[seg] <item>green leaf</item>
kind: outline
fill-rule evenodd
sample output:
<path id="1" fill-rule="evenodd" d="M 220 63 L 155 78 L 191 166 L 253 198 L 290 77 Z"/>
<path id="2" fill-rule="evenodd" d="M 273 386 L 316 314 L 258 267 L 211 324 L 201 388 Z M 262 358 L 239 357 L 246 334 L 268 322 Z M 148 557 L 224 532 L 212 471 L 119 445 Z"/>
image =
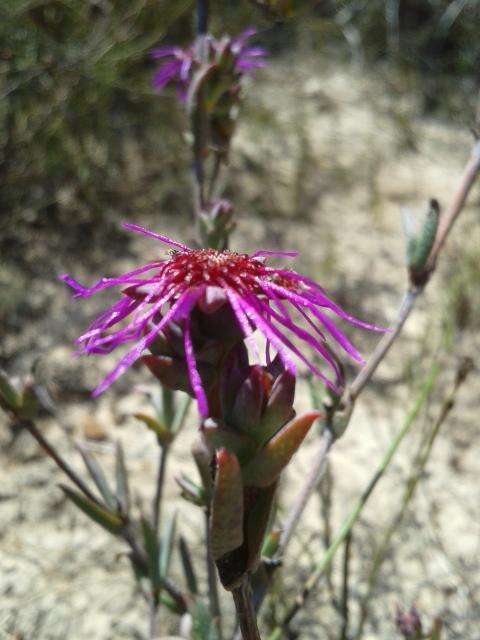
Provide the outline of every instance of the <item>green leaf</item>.
<path id="1" fill-rule="evenodd" d="M 158 439 L 159 443 L 163 446 L 168 446 L 173 442 L 174 438 L 174 434 L 171 432 L 162 424 L 156 419 L 146 414 L 142 413 L 135 413 L 134 417 L 143 422 L 150 430 L 154 432 Z"/>
<path id="2" fill-rule="evenodd" d="M 160 415 L 161 419 L 161 423 L 165 426 L 170 433 L 172 430 L 172 424 L 174 417 L 175 412 L 174 399 L 174 392 L 170 389 L 166 387 L 162 386 L 161 389 L 161 411 Z"/>
<path id="3" fill-rule="evenodd" d="M 86 467 L 90 475 L 98 489 L 106 504 L 111 510 L 116 511 L 118 507 L 116 498 L 108 483 L 104 473 L 101 467 L 94 456 L 90 455 L 84 447 L 80 445 L 76 446 L 82 457 Z"/>
<path id="4" fill-rule="evenodd" d="M 251 457 L 258 447 L 255 441 L 247 433 L 241 432 L 222 424 L 217 424 L 213 419 L 207 419 L 202 426 L 202 433 L 213 450 L 224 448 L 235 453 L 241 462 L 246 458 Z"/>
<path id="5" fill-rule="evenodd" d="M 182 608 L 177 601 L 174 600 L 166 591 L 162 591 L 160 595 L 160 602 L 172 612 L 178 615 L 182 615 L 185 613 L 185 609 Z"/>
<path id="6" fill-rule="evenodd" d="M 244 511 L 243 498 L 243 488 L 240 465 L 236 456 L 225 449 L 220 449 L 217 453 L 217 470 L 214 484 L 212 504 L 212 511 L 210 525 L 210 538 L 212 555 L 216 560 L 241 546 L 243 542 L 243 515 Z"/>
<path id="7" fill-rule="evenodd" d="M 192 402 L 192 398 L 183 393 L 176 405 L 175 410 L 175 414 L 173 419 L 171 431 L 175 434 L 177 434 L 183 426 L 188 413 L 188 410 Z"/>
<path id="8" fill-rule="evenodd" d="M 141 525 L 141 529 L 143 537 L 145 550 L 147 554 L 149 570 L 149 574 L 152 585 L 155 592 L 158 593 L 160 586 L 159 547 L 155 532 L 147 519 L 143 515 L 140 521 Z"/>
<path id="9" fill-rule="evenodd" d="M 20 395 L 11 383 L 9 378 L 5 371 L 0 368 L 0 399 L 3 400 L 3 404 L 10 410 L 18 410 L 21 406 L 21 399 Z"/>
<path id="10" fill-rule="evenodd" d="M 272 508 L 273 501 L 277 486 L 276 482 L 267 487 L 259 489 L 254 489 L 256 494 L 252 504 L 246 516 L 246 539 L 248 551 L 248 556 L 245 570 L 254 571 L 257 567 L 261 549 L 263 545 L 265 533 L 267 529 Z"/>
<path id="11" fill-rule="evenodd" d="M 271 558 L 277 553 L 281 532 L 277 529 L 271 531 L 265 538 L 264 543 L 261 550 L 261 556 L 267 558 Z"/>
<path id="12" fill-rule="evenodd" d="M 167 522 L 166 525 L 165 530 L 162 536 L 160 548 L 159 563 L 159 571 L 161 577 L 167 577 L 171 561 L 176 529 L 177 517 L 177 512 L 175 511 Z"/>
<path id="13" fill-rule="evenodd" d="M 122 532 L 123 525 L 122 521 L 118 515 L 110 511 L 106 508 L 94 502 L 80 493 L 61 483 L 59 486 L 67 497 L 92 520 L 114 535 L 118 535 Z"/>
<path id="14" fill-rule="evenodd" d="M 192 625 L 191 636 L 192 640 L 220 640 L 220 638 L 216 622 L 212 617 L 206 605 L 202 602 L 198 602 L 193 609 L 191 613 L 192 617 Z"/>
<path id="15" fill-rule="evenodd" d="M 198 595 L 198 584 L 189 548 L 187 543 L 183 536 L 179 536 L 179 547 L 181 562 L 184 574 L 189 591 L 193 595 Z"/>
<path id="16" fill-rule="evenodd" d="M 128 478 L 128 473 L 125 462 L 125 458 L 123 448 L 119 440 L 116 445 L 115 465 L 116 485 L 116 493 L 118 501 L 124 514 L 128 514 L 130 510 L 130 494 Z"/>
<path id="17" fill-rule="evenodd" d="M 430 207 L 421 230 L 416 240 L 415 245 L 411 250 L 409 266 L 416 273 L 422 272 L 425 266 L 435 241 L 440 217 L 440 208 L 437 200 L 430 200 Z"/>
<path id="18" fill-rule="evenodd" d="M 277 433 L 243 470 L 244 485 L 262 487 L 267 487 L 275 482 L 303 441 L 313 423 L 321 414 L 317 411 L 310 411 L 294 418 Z"/>
<path id="19" fill-rule="evenodd" d="M 206 503 L 205 492 L 203 488 L 192 481 L 189 477 L 184 474 L 174 479 L 180 487 L 182 491 L 182 497 L 183 497 L 190 502 L 198 506 L 205 506 Z"/>
<path id="20" fill-rule="evenodd" d="M 24 387 L 21 397 L 21 407 L 19 411 L 19 414 L 22 419 L 28 420 L 32 420 L 37 415 L 39 403 L 35 385 L 32 383 L 27 383 Z"/>

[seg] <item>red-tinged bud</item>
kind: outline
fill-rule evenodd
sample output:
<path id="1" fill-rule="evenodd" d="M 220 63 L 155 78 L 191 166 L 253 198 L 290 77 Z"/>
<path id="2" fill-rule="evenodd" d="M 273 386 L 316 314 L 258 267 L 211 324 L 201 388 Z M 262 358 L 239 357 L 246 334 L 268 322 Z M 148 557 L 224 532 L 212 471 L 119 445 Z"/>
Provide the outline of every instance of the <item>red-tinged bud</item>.
<path id="1" fill-rule="evenodd" d="M 265 368 L 257 365 L 250 368 L 250 372 L 248 376 L 244 381 L 239 390 L 231 412 L 229 416 L 229 422 L 238 430 L 249 434 L 256 439 L 256 430 L 262 418 L 263 411 L 271 388 L 271 376 L 266 372 Z"/>

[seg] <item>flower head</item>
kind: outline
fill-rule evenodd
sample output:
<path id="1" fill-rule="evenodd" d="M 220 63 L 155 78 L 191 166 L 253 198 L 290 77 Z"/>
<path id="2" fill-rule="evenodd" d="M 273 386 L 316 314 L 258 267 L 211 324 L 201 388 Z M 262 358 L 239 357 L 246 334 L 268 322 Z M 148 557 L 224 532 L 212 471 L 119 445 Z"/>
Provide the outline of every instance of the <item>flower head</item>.
<path id="1" fill-rule="evenodd" d="M 423 631 L 422 622 L 418 610 L 413 603 L 409 611 L 405 611 L 400 608 L 397 608 L 396 616 L 395 620 L 398 631 L 403 635 L 406 640 L 418 640 L 423 637 Z"/>
<path id="2" fill-rule="evenodd" d="M 180 99 L 185 100 L 193 74 L 201 65 L 203 61 L 200 57 L 197 47 L 193 45 L 185 48 L 174 46 L 165 46 L 152 50 L 151 55 L 154 59 L 162 60 L 162 63 L 154 75 L 152 83 L 155 90 L 161 90 L 168 84 L 172 82 L 176 85 Z M 208 64 L 218 63 L 227 51 L 233 59 L 233 71 L 237 80 L 257 68 L 265 66 L 266 51 L 262 48 L 248 45 L 248 41 L 256 32 L 254 28 L 249 28 L 236 38 L 227 38 L 217 39 L 212 36 L 207 37 L 205 43 L 207 50 L 206 60 Z"/>
<path id="3" fill-rule="evenodd" d="M 256 331 L 266 339 L 266 361 L 270 363 L 272 347 L 287 370 L 295 372 L 295 358 L 304 363 L 310 371 L 336 392 L 340 391 L 342 380 L 341 368 L 327 345 L 327 335 L 357 362 L 364 362 L 357 350 L 331 319 L 332 314 L 358 327 L 377 330 L 378 328 L 352 317 L 332 301 L 318 284 L 292 270 L 267 266 L 266 259 L 270 257 L 294 257 L 296 252 L 262 251 L 246 254 L 210 249 L 192 249 L 171 239 L 133 224 L 123 224 L 124 228 L 156 239 L 170 246 L 172 250 L 168 257 L 158 259 L 118 277 L 103 278 L 91 287 L 84 287 L 66 274 L 59 277 L 75 290 L 75 297 L 88 297 L 108 287 L 123 286 L 119 299 L 96 319 L 87 331 L 77 339 L 81 352 L 89 354 L 105 354 L 124 344 L 131 347 L 93 393 L 99 395 L 152 346 L 157 338 L 163 336 L 174 327 L 177 342 L 181 335 L 181 349 L 192 391 L 198 402 L 200 414 L 208 416 L 208 402 L 204 383 L 197 364 L 192 318 L 199 314 L 213 319 L 221 308 L 229 310 L 228 320 L 206 322 L 218 335 L 217 340 L 232 341 L 231 323 L 235 324 L 236 335 L 250 341 Z M 320 357 L 333 371 L 333 379 L 328 378 L 309 355 L 304 354 L 303 348 Z"/>

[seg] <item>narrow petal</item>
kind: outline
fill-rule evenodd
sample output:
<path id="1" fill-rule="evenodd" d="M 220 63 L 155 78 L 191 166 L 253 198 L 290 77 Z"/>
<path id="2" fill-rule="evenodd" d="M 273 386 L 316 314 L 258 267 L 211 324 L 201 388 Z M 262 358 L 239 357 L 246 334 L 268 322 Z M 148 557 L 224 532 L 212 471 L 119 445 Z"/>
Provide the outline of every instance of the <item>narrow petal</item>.
<path id="1" fill-rule="evenodd" d="M 259 354 L 257 345 L 253 334 L 255 329 L 246 315 L 238 301 L 238 297 L 234 290 L 227 286 L 226 289 L 227 296 L 230 302 L 233 311 L 245 336 L 246 340 L 251 347 L 255 356 L 259 361 Z"/>
<path id="2" fill-rule="evenodd" d="M 154 238 L 166 244 L 174 247 L 183 251 L 190 251 L 189 247 L 170 238 L 166 236 L 158 234 L 139 225 L 125 222 L 121 224 L 124 229 L 150 237 Z"/>
<path id="3" fill-rule="evenodd" d="M 297 251 L 261 250 L 249 255 L 251 258 L 266 257 L 291 257 L 293 258 L 299 255 Z"/>
<path id="4" fill-rule="evenodd" d="M 143 352 L 154 339 L 157 334 L 170 322 L 184 317 L 189 312 L 196 302 L 202 292 L 195 289 L 186 292 L 179 298 L 158 324 L 153 327 L 131 350 L 127 352 L 114 368 L 94 391 L 92 395 L 95 397 L 99 395 L 126 371 L 134 362 L 140 358 Z"/>
<path id="5" fill-rule="evenodd" d="M 190 318 L 188 315 L 184 321 L 183 331 L 184 333 L 184 340 L 185 354 L 190 382 L 195 396 L 197 400 L 199 412 L 203 418 L 208 417 L 209 412 L 207 399 L 197 367 L 191 335 L 190 326 Z"/>
<path id="6" fill-rule="evenodd" d="M 236 296 L 239 304 L 246 314 L 252 321 L 263 335 L 269 340 L 276 350 L 288 370 L 294 375 L 296 370 L 295 364 L 290 357 L 282 339 L 282 337 L 274 327 L 261 316 L 252 304 L 246 301 L 245 297 Z"/>
<path id="7" fill-rule="evenodd" d="M 322 356 L 332 369 L 336 376 L 338 382 L 340 379 L 342 374 L 339 365 L 328 350 L 316 338 L 300 327 L 290 318 L 287 316 L 279 314 L 270 308 L 270 313 L 275 319 L 279 323 L 299 338 L 305 342 Z M 262 307 L 268 306 L 263 301 L 257 300 Z M 273 304 L 277 304 L 276 300 Z"/>
<path id="8" fill-rule="evenodd" d="M 176 59 L 175 59 L 174 60 L 166 62 L 156 71 L 152 78 L 152 84 L 155 89 L 160 90 L 162 89 L 180 73 L 182 62 Z"/>
<path id="9" fill-rule="evenodd" d="M 150 56 L 155 59 L 159 59 L 164 57 L 173 56 L 177 57 L 182 54 L 182 49 L 177 46 L 170 46 L 165 46 L 159 47 L 150 51 Z"/>
<path id="10" fill-rule="evenodd" d="M 310 370 L 335 392 L 339 393 L 339 388 L 320 371 L 316 366 L 311 363 L 291 341 L 287 337 L 284 333 L 280 331 L 270 322 L 265 321 L 257 307 L 258 300 L 253 297 L 249 297 L 247 301 L 244 297 L 241 303 L 244 307 L 247 315 L 252 314 L 254 318 L 254 322 L 262 333 L 270 338 L 277 351 L 281 345 L 283 351 L 286 348 L 299 358 Z"/>
<path id="11" fill-rule="evenodd" d="M 89 297 L 99 291 L 110 287 L 119 285 L 130 284 L 133 282 L 141 282 L 141 280 L 131 280 L 137 275 L 159 268 L 163 265 L 163 261 L 150 263 L 134 270 L 113 278 L 108 278 L 104 277 L 99 280 L 91 287 L 85 287 L 67 274 L 58 275 L 59 280 L 63 281 L 75 291 L 74 297 Z"/>

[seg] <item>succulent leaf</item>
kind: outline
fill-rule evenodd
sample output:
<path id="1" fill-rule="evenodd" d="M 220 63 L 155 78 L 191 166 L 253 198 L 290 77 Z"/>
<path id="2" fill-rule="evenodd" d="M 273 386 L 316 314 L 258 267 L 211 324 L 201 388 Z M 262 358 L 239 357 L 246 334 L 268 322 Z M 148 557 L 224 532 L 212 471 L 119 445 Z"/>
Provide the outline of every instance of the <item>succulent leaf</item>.
<path id="1" fill-rule="evenodd" d="M 163 447 L 167 446 L 173 442 L 175 435 L 170 431 L 161 423 L 156 419 L 146 414 L 142 413 L 135 413 L 133 416 L 145 424 L 147 428 L 154 432 L 159 442 Z"/>
<path id="2" fill-rule="evenodd" d="M 119 535 L 123 527 L 122 519 L 117 514 L 113 513 L 106 508 L 94 502 L 80 493 L 63 484 L 59 484 L 60 488 L 69 499 L 92 520 L 114 535 Z"/>
<path id="3" fill-rule="evenodd" d="M 248 486 L 267 487 L 274 483 L 299 447 L 313 423 L 321 414 L 317 411 L 310 411 L 294 418 L 281 429 L 248 464 L 243 470 L 244 483 Z"/>
<path id="4" fill-rule="evenodd" d="M 225 449 L 221 449 L 216 453 L 217 467 L 214 485 L 210 526 L 210 538 L 212 555 L 216 560 L 241 546 L 243 542 L 243 516 L 244 512 L 243 501 L 243 489 L 240 465 L 236 456 Z"/>

